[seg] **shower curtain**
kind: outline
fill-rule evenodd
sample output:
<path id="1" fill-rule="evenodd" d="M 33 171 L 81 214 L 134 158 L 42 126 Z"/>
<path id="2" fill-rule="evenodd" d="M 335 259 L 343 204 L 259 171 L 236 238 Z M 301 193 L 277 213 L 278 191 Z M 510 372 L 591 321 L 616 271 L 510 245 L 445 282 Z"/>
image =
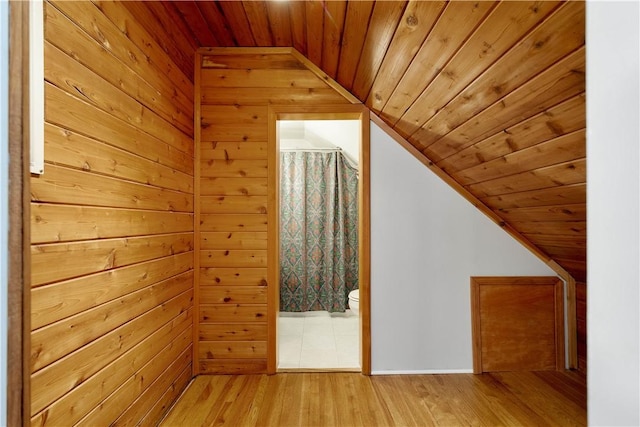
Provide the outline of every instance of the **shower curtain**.
<path id="1" fill-rule="evenodd" d="M 280 310 L 290 312 L 315 311 L 344 312 L 347 307 L 349 291 L 358 288 L 358 181 L 357 170 L 350 165 L 341 151 L 295 151 L 281 152 L 280 215 L 281 220 L 280 277 Z"/>

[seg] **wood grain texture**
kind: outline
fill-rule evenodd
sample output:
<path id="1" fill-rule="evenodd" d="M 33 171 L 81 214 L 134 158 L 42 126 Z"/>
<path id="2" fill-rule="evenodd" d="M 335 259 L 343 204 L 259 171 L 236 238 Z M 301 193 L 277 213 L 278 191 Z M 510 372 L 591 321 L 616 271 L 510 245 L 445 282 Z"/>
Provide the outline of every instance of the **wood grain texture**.
<path id="1" fill-rule="evenodd" d="M 147 46 L 153 39 L 160 50 L 166 52 L 175 64 L 175 67 L 179 69 L 189 81 L 193 82 L 193 57 L 197 43 L 190 36 L 189 25 L 176 17 L 177 11 L 172 7 L 160 2 L 152 3 L 141 1 L 131 1 L 124 5 L 134 18 L 134 22 L 138 22 L 137 26 L 143 28 L 148 33 Z M 139 43 L 144 41 L 141 39 L 135 39 Z M 119 10 L 118 15 L 123 14 Z M 126 26 L 121 29 L 126 30 Z"/>
<path id="2" fill-rule="evenodd" d="M 109 85 L 107 80 L 98 76 L 71 57 L 50 44 L 45 50 L 46 54 L 45 59 L 49 65 L 45 72 L 45 78 L 48 82 L 69 93 L 78 95 L 82 100 L 131 124 L 180 151 L 192 154 L 193 150 L 192 136 L 184 133 L 172 123 L 156 113 L 150 108 L 143 105 L 116 87 Z"/>
<path id="3" fill-rule="evenodd" d="M 536 113 L 540 112 L 583 92 L 585 83 L 585 73 L 584 50 L 581 48 L 564 58 L 549 69 L 533 78 L 481 112 L 454 129 L 449 129 L 436 138 L 432 144 L 422 137 L 427 134 L 436 135 L 433 129 L 423 128 L 411 138 L 420 140 L 422 145 L 426 143 L 425 154 L 430 153 L 436 161 L 456 151 L 493 134 L 501 128 L 508 127 L 525 119 Z M 472 134 L 473 138 L 464 137 Z"/>
<path id="4" fill-rule="evenodd" d="M 193 183 L 188 174 L 160 164 L 154 161 L 123 150 L 92 138 L 88 138 L 76 132 L 46 123 L 45 128 L 45 137 L 44 146 L 48 163 L 64 166 L 79 170 L 90 171 L 143 184 L 151 184 L 155 186 L 191 194 L 193 193 Z"/>
<path id="5" fill-rule="evenodd" d="M 522 164 L 526 163 L 530 170 L 563 162 L 584 158 L 586 154 L 586 148 L 584 142 L 586 138 L 586 130 L 582 129 L 533 146 L 507 154 L 495 160 L 487 161 L 481 165 L 463 170 L 455 175 L 460 183 L 467 185 L 514 174 L 522 170 Z"/>
<path id="6" fill-rule="evenodd" d="M 268 284 L 267 277 L 267 268 L 227 268 L 214 267 L 210 268 L 201 268 L 201 285 L 242 285 L 265 286 Z"/>
<path id="7" fill-rule="evenodd" d="M 113 86 L 120 87 L 131 96 L 155 111 L 163 111 L 164 116 L 175 120 L 190 135 L 193 129 L 190 119 L 193 110 L 191 86 L 188 75 L 180 71 L 175 64 L 176 57 L 168 55 L 153 39 L 151 35 L 140 26 L 126 24 L 131 21 L 136 22 L 136 17 L 111 2 L 95 2 L 98 9 L 81 5 L 76 2 L 57 2 L 54 7 L 45 7 L 46 16 L 45 37 L 62 50 L 110 82 Z M 138 58 L 148 58 L 147 66 L 152 68 L 153 72 L 145 74 L 145 67 Z M 98 67 L 92 65 L 103 61 L 109 65 Z M 138 17 L 142 18 L 143 10 L 138 10 Z M 156 20 L 150 19 L 147 23 L 152 23 Z M 69 17 L 76 18 L 73 22 Z"/>
<path id="8" fill-rule="evenodd" d="M 201 156 L 203 160 L 239 160 L 243 159 L 248 160 L 263 160 L 267 158 L 267 142 L 266 141 L 244 141 L 240 142 L 228 141 L 215 141 L 203 143 L 200 150 Z"/>
<path id="9" fill-rule="evenodd" d="M 519 371 L 564 370 L 565 364 L 563 283 L 558 277 L 471 277 L 471 288 L 474 373 L 505 371 Z"/>
<path id="10" fill-rule="evenodd" d="M 32 425 L 46 425 L 48 420 L 53 425 L 76 422 L 87 414 L 131 377 L 136 378 L 136 374 L 155 357 L 161 353 L 174 352 L 188 347 L 191 337 L 191 328 L 192 318 L 186 315 L 162 325 L 158 330 L 123 354 L 121 358 L 106 366 L 44 410 L 31 418 Z M 165 348 L 160 345 L 166 342 Z"/>
<path id="11" fill-rule="evenodd" d="M 523 39 L 492 65 L 491 73 L 484 73 L 470 84 L 443 108 L 421 126 L 424 130 L 420 138 L 428 146 L 491 104 L 530 80 L 538 74 L 582 46 L 584 42 L 584 4 L 571 2 L 565 3 L 545 21 L 545 25 L 540 25 L 533 31 L 527 34 Z M 556 49 L 543 49 L 548 42 L 556 45 Z M 415 129 L 404 129 L 408 134 L 413 134 Z M 424 132 L 428 132 L 428 137 Z"/>
<path id="12" fill-rule="evenodd" d="M 227 40 L 225 47 L 253 46 L 257 44 L 247 36 L 249 26 L 260 40 L 259 46 L 276 46 L 275 35 L 291 33 L 291 45 L 298 50 L 295 54 L 327 76 L 335 78 L 356 102 L 361 101 L 422 154 L 417 154 L 426 165 L 435 164 L 448 176 L 447 182 L 455 182 L 492 209 L 491 217 L 523 236 L 546 217 L 533 210 L 526 220 L 512 221 L 501 209 L 547 206 L 559 213 L 566 204 L 586 204 L 584 189 L 586 177 L 583 165 L 585 140 L 585 3 L 548 1 L 442 2 L 401 1 L 393 2 L 348 1 L 344 11 L 342 2 L 292 2 L 287 11 L 279 7 L 277 14 L 268 11 L 276 7 L 264 1 L 243 2 L 241 12 L 235 3 L 222 1 L 217 4 L 229 16 L 225 25 L 210 25 L 216 38 Z M 276 88 L 218 87 L 219 103 L 229 105 L 304 104 L 305 90 L 291 80 L 285 96 Z M 586 278 L 585 240 L 575 246 L 564 244 L 561 238 L 571 225 L 560 225 L 571 218 L 567 216 L 547 224 L 558 226 L 558 243 L 536 247 L 534 251 L 575 277 Z M 261 138 L 248 128 L 244 133 L 223 129 L 214 137 L 221 141 L 238 138 L 249 141 Z M 255 65 L 241 69 L 249 85 L 257 87 L 265 85 Z M 216 97 L 215 87 L 203 89 L 203 103 L 214 105 Z M 330 93 L 319 88 L 311 90 L 316 101 L 329 103 Z M 571 174 L 552 169 L 554 165 L 576 160 Z M 273 85 L 285 87 L 287 80 L 276 76 Z M 215 71 L 220 79 L 227 75 L 223 66 Z M 228 36 L 238 35 L 247 40 L 243 42 Z M 284 65 L 280 62 L 273 70 L 280 71 Z"/>
<path id="13" fill-rule="evenodd" d="M 374 81 L 366 103 L 378 114 L 386 103 L 419 50 L 422 44 L 445 7 L 445 2 L 432 2 L 410 1 L 407 5 L 384 60 L 379 71 L 379 76 Z"/>
<path id="14" fill-rule="evenodd" d="M 322 38 L 324 22 L 324 8 L 325 0 L 319 0 L 321 1 L 305 2 L 306 29 L 307 37 L 306 41 L 307 51 L 306 56 L 311 62 L 317 66 L 320 66 L 322 61 L 323 45 L 323 38 Z"/>
<path id="15" fill-rule="evenodd" d="M 469 34 L 468 38 L 450 60 L 435 77 L 415 101 L 401 119 L 409 123 L 427 123 L 431 117 L 450 107 L 446 104 L 457 102 L 454 95 L 464 93 L 476 84 L 475 79 L 482 79 L 483 73 L 505 54 L 520 39 L 524 36 L 543 18 L 559 4 L 554 2 L 530 2 L 526 3 L 500 2 L 489 13 L 473 33 Z M 412 134 L 415 127 L 401 124 L 401 129 L 408 134 Z M 494 78 L 502 72 L 491 72 L 492 80 L 491 84 L 495 84 Z M 465 95 L 465 99 L 473 99 L 473 96 Z M 445 117 L 453 116 L 447 111 Z M 437 104 L 428 100 L 438 100 Z M 483 81 L 482 87 L 487 87 Z"/>
<path id="16" fill-rule="evenodd" d="M 200 325 L 200 332 L 199 339 L 205 341 L 266 341 L 267 337 L 267 325 L 264 323 L 237 323 L 233 324 L 223 323 L 209 323 Z"/>
<path id="17" fill-rule="evenodd" d="M 183 234 L 133 237 L 128 238 L 106 239 L 83 242 L 71 242 L 33 245 L 31 252 L 31 266 L 33 271 L 30 285 L 34 288 L 41 285 L 112 269 L 193 250 L 193 233 L 183 233 Z M 78 263 L 74 256 L 81 256 L 84 262 Z"/>
<path id="18" fill-rule="evenodd" d="M 290 49 L 278 49 L 283 53 L 275 53 L 279 50 L 274 49 L 271 53 L 265 53 L 265 50 L 251 49 L 246 49 L 244 55 L 240 56 L 233 54 L 226 54 L 220 49 L 213 50 L 201 49 L 200 51 L 202 58 L 202 69 L 250 69 L 254 70 L 257 69 L 266 71 L 269 70 L 288 69 L 293 70 L 304 70 L 305 68 L 301 63 L 291 56 Z"/>
<path id="19" fill-rule="evenodd" d="M 76 132 L 121 149 L 144 156 L 148 159 L 185 173 L 191 174 L 193 170 L 192 155 L 177 149 L 150 135 L 133 125 L 97 108 L 75 96 L 47 83 L 45 87 L 45 113 L 47 122 L 68 130 Z M 126 136 L 122 139 L 114 138 L 114 134 Z M 60 105 L 56 109 L 54 105 Z"/>
<path id="20" fill-rule="evenodd" d="M 267 233 L 263 232 L 214 232 L 212 233 L 201 233 L 200 237 L 202 249 L 266 249 Z"/>
<path id="21" fill-rule="evenodd" d="M 193 264 L 195 272 L 193 286 L 194 306 L 197 307 L 200 300 L 201 277 L 200 272 L 200 257 L 201 241 L 199 237 L 202 231 L 202 218 L 201 205 L 195 200 L 201 193 L 201 186 L 202 182 L 201 168 L 197 167 L 202 161 L 202 143 L 201 126 L 195 126 L 198 117 L 201 117 L 202 113 L 201 109 L 202 105 L 198 101 L 201 97 L 202 84 L 201 73 L 202 55 L 200 51 L 196 51 L 194 63 L 194 170 L 194 183 L 195 189 L 194 196 L 194 241 Z M 191 340 L 192 346 L 191 361 L 195 360 L 199 350 L 199 343 L 200 323 L 194 320 L 193 323 Z M 198 373 L 197 363 L 191 363 L 191 375 L 194 376 Z"/>
<path id="22" fill-rule="evenodd" d="M 176 405 L 159 426 L 192 425 L 213 425 L 224 422 L 236 425 L 283 425 L 422 426 L 479 425 L 586 425 L 586 377 L 580 373 L 550 371 L 531 373 L 498 373 L 478 375 L 438 375 L 366 376 L 344 373 L 294 373 L 271 376 L 259 375 L 206 375 L 194 379 Z M 344 406 L 345 400 L 353 403 Z"/>
<path id="23" fill-rule="evenodd" d="M 203 59 L 197 61 L 201 95 L 196 97 L 198 114 L 197 131 L 199 189 L 196 220 L 199 230 L 197 258 L 200 271 L 196 302 L 199 321 L 195 328 L 194 344 L 196 373 L 246 373 L 267 372 L 269 364 L 274 362 L 275 354 L 270 349 L 275 348 L 275 328 L 267 327 L 268 317 L 278 313 L 272 295 L 278 281 L 269 278 L 268 267 L 278 255 L 272 225 L 277 222 L 277 212 L 273 211 L 275 156 L 276 152 L 269 131 L 276 123 L 268 117 L 271 103 L 295 105 L 296 111 L 305 111 L 319 105 L 330 114 L 339 105 L 352 109 L 353 97 L 337 90 L 329 75 L 289 48 L 259 49 L 240 49 L 204 48 L 197 52 Z M 244 2 L 244 8 L 250 16 L 263 7 L 268 14 L 269 23 L 259 22 L 253 34 L 269 32 L 276 44 L 291 43 L 291 38 L 300 41 L 302 28 L 290 21 L 284 26 L 284 17 L 297 6 Z M 316 3 L 307 2 L 304 9 L 305 16 L 316 13 L 329 13 L 321 26 L 336 36 L 342 33 L 341 21 L 346 13 L 346 2 L 327 3 L 325 10 L 316 10 Z M 338 65 L 340 37 L 324 47 L 307 44 L 307 51 L 318 53 L 318 60 Z M 331 20 L 334 15 L 343 16 L 336 23 Z M 246 324 L 259 324 L 259 328 L 247 328 Z M 258 16 L 248 19 L 258 21 Z"/>
<path id="24" fill-rule="evenodd" d="M 6 153 L 13 161 L 8 162 L 7 176 L 11 177 L 6 184 L 6 207 L 7 211 L 5 244 L 8 249 L 7 258 L 3 261 L 7 267 L 5 292 L 6 298 L 6 316 L 4 323 L 7 333 L 5 352 L 5 362 L 7 367 L 5 384 L 10 393 L 6 393 L 6 425 L 24 426 L 28 424 L 31 395 L 30 373 L 28 358 L 30 343 L 29 339 L 31 306 L 28 290 L 30 273 L 30 230 L 28 226 L 29 206 L 28 188 L 30 171 L 29 164 L 29 117 L 28 113 L 29 101 L 29 86 L 27 72 L 30 57 L 29 50 L 29 2 L 9 2 L 8 7 L 9 28 L 4 29 L 8 41 L 7 64 L 3 64 L 3 73 L 8 70 L 8 93 L 3 95 L 8 104 L 3 132 L 9 137 L 5 147 Z"/>
<path id="25" fill-rule="evenodd" d="M 584 135 L 584 5 L 578 2 L 511 2 L 451 3 L 439 11 L 435 2 L 352 2 L 342 5 L 321 1 L 281 8 L 262 1 L 232 2 L 97 2 L 45 2 L 46 23 L 47 169 L 54 179 L 32 179 L 34 207 L 54 220 L 36 222 L 44 233 L 34 238 L 34 244 L 67 243 L 86 247 L 96 240 L 189 233 L 187 219 L 199 206 L 192 201 L 201 184 L 222 178 L 208 196 L 263 196 L 264 185 L 223 180 L 255 179 L 242 174 L 262 169 L 229 161 L 267 160 L 262 148 L 230 148 L 243 143 L 266 144 L 267 135 L 260 112 L 250 108 L 270 103 L 307 105 L 365 102 L 398 132 L 408 137 L 426 164 L 435 163 L 490 208 L 506 227 L 514 228 L 580 281 L 586 282 L 585 163 L 579 135 Z M 99 281 L 119 277 L 124 284 L 146 271 L 147 266 L 183 253 L 62 280 L 34 288 L 44 315 L 31 315 L 43 327 L 91 308 L 96 294 L 101 304 L 121 297 L 99 288 Z M 207 68 L 217 80 L 197 93 L 193 89 L 195 48 L 209 42 L 224 46 L 293 46 L 303 55 L 291 54 L 298 63 L 321 67 L 309 74 L 293 61 L 275 60 L 260 68 L 256 55 L 210 59 L 206 66 L 236 62 L 234 73 L 225 68 Z M 267 214 L 203 213 L 195 222 L 205 232 L 267 232 Z M 159 394 L 146 394 L 128 414 L 142 414 L 145 424 L 161 414 L 186 382 L 185 366 L 175 365 Z M 267 280 L 263 268 L 210 267 L 195 275 L 204 285 L 260 283 Z M 264 359 L 228 359 L 223 363 L 203 360 L 190 365 L 205 372 L 262 372 L 267 368 Z M 215 109 L 221 121 L 206 122 L 204 150 L 194 153 L 189 137 L 194 135 L 194 98 Z M 203 162 L 192 160 L 200 154 L 225 175 L 193 180 Z M 329 11 L 337 8 L 345 17 L 340 32 L 330 26 Z M 334 75 L 353 95 L 331 89 L 326 78 Z M 58 293 L 59 313 L 45 302 L 48 290 Z M 86 215 L 87 223 L 78 222 L 78 231 L 69 229 L 75 214 Z M 148 277 L 160 281 L 171 268 L 165 265 Z M 409 28 L 412 15 L 428 25 Z M 442 424 L 453 419 L 446 410 L 437 417 Z M 578 352 L 586 356 L 586 342 L 578 342 Z M 86 295 L 81 292 L 83 280 L 92 284 Z M 532 398 L 538 409 L 544 406 L 545 399 Z M 248 109 L 234 119 L 236 106 Z M 130 218 L 132 222 L 114 224 L 116 218 Z M 133 417 L 119 418 L 122 423 L 134 422 Z M 241 129 L 233 126 L 235 121 L 244 123 Z M 463 414 L 461 423 L 472 423 Z M 104 215 L 113 206 L 114 215 Z"/>
<path id="26" fill-rule="evenodd" d="M 199 45 L 218 46 L 218 41 L 211 31 L 208 23 L 211 22 L 218 26 L 223 26 L 226 24 L 218 9 L 215 7 L 205 9 L 200 7 L 197 3 L 185 2 L 174 3 L 174 7 L 184 19 L 182 19 L 191 25 L 190 32 L 197 41 Z M 224 33 L 228 37 L 229 33 Z M 228 38 L 224 42 L 229 42 Z"/>
<path id="27" fill-rule="evenodd" d="M 193 268 L 193 255 L 190 251 L 175 256 L 173 255 L 112 270 L 92 274 L 31 289 L 31 302 L 32 306 L 31 321 L 34 329 L 60 320 L 124 296 L 161 281 L 188 271 Z"/>
<path id="28" fill-rule="evenodd" d="M 243 5 L 249 27 L 243 30 L 251 32 L 257 46 L 274 46 L 272 33 L 269 25 L 267 8 L 266 10 L 266 4 L 261 2 L 243 1 Z"/>
<path id="29" fill-rule="evenodd" d="M 194 278 L 194 171 L 192 62 L 187 69 L 185 59 L 192 55 L 196 43 L 184 29 L 185 24 L 164 25 L 179 14 L 175 6 L 163 4 L 45 1 L 45 174 L 31 177 L 31 310 L 30 358 L 31 402 L 28 409 L 32 425 L 84 424 L 89 425 L 156 423 L 191 378 Z"/>
<path id="30" fill-rule="evenodd" d="M 249 22 L 243 6 L 241 2 L 220 2 L 218 5 L 228 25 L 227 27 L 231 32 L 233 38 L 239 46 L 255 46 L 256 44 L 252 33 L 249 26 Z M 198 3 L 198 6 L 204 11 L 209 6 L 214 6 L 210 3 Z"/>
<path id="31" fill-rule="evenodd" d="M 168 81 L 163 82 L 170 86 L 172 82 L 176 82 L 180 88 L 186 88 L 180 92 L 172 95 L 178 97 L 184 96 L 192 102 L 194 94 L 188 89 L 193 78 L 193 67 L 186 61 L 192 61 L 190 49 L 182 50 L 175 45 L 179 43 L 183 45 L 194 43 L 181 36 L 169 39 L 162 37 L 166 32 L 152 13 L 148 9 L 143 7 L 142 2 L 130 2 L 125 9 L 112 2 L 97 0 L 94 3 L 100 10 L 130 40 L 140 49 L 149 60 L 157 66 L 160 72 L 167 76 Z M 185 118 L 187 121 L 193 108 L 193 103 L 189 103 L 185 112 Z M 143 21 L 144 25 L 131 25 L 130 22 L 138 22 Z M 161 74 L 150 78 L 160 80 Z M 164 90 L 159 91 L 164 94 Z"/>
<path id="32" fill-rule="evenodd" d="M 123 237 L 190 232 L 193 228 L 193 215 L 189 213 L 179 214 L 175 212 L 144 210 L 122 209 L 106 207 L 81 206 L 35 203 L 31 207 L 31 228 L 33 232 L 32 243 L 48 243 Z"/>
<path id="33" fill-rule="evenodd" d="M 382 63 L 387 49 L 390 44 L 399 20 L 405 7 L 405 2 L 383 1 L 375 2 L 367 31 L 367 35 L 365 39 L 360 60 L 357 67 L 351 92 L 360 100 L 366 99 L 370 89 Z"/>
<path id="34" fill-rule="evenodd" d="M 116 417 L 115 425 L 135 425 L 138 420 L 144 419 L 149 407 L 153 408 L 163 394 L 167 391 L 174 391 L 173 380 L 177 377 L 182 377 L 180 383 L 175 388 L 182 389 L 188 383 L 191 369 L 190 365 L 191 355 L 190 347 L 177 356 L 171 353 L 160 353 L 156 359 L 149 363 L 142 372 L 138 381 L 131 380 L 124 384 L 123 388 L 130 394 L 138 396 L 134 403 L 122 411 L 122 395 L 112 395 L 105 399 L 104 404 L 95 409 L 79 422 L 85 425 L 102 425 L 109 420 Z M 154 381 L 144 382 L 145 374 L 150 378 L 155 378 Z M 167 362 L 171 363 L 165 370 L 161 369 Z"/>
<path id="35" fill-rule="evenodd" d="M 291 46 L 292 44 L 289 14 L 289 7 L 287 3 L 269 2 L 266 3 L 267 9 L 267 15 L 273 39 L 273 44 L 276 46 Z"/>
<path id="36" fill-rule="evenodd" d="M 438 165 L 450 173 L 482 164 L 508 154 L 586 127 L 586 121 L 584 92 L 506 129 L 501 130 L 485 139 L 441 160 Z"/>
<path id="37" fill-rule="evenodd" d="M 584 373 L 587 372 L 587 297 L 587 282 L 576 282 L 576 310 L 577 332 L 577 348 L 578 370 Z"/>
<path id="38" fill-rule="evenodd" d="M 200 163 L 201 167 L 201 176 L 208 178 L 242 178 L 246 177 L 253 178 L 266 178 L 268 171 L 267 163 L 266 159 L 234 160 L 206 160 L 202 159 Z M 246 133 L 242 131 L 243 135 Z"/>
<path id="39" fill-rule="evenodd" d="M 200 308 L 199 317 L 201 323 L 220 323 L 229 322 L 229 319 L 233 319 L 233 323 L 256 322 L 264 323 L 266 320 L 266 304 L 201 304 Z M 266 353 L 262 355 L 266 358 Z"/>
<path id="40" fill-rule="evenodd" d="M 254 231 L 267 231 L 267 214 L 209 214 L 203 213 L 200 218 L 201 228 L 202 232 Z"/>
<path id="41" fill-rule="evenodd" d="M 420 94 L 439 73 L 438 70 L 443 68 L 459 47 L 495 4 L 491 2 L 472 3 L 468 2 L 450 2 L 439 16 L 437 21 L 417 53 L 381 112 L 380 116 L 387 122 L 393 125 L 394 130 L 407 137 L 421 121 L 417 117 L 417 124 L 405 117 L 409 109 Z"/>
<path id="42" fill-rule="evenodd" d="M 374 1 L 368 1 L 364 0 L 355 2 L 347 2 L 347 6 L 344 30 L 342 34 L 342 43 L 340 51 L 339 66 L 337 72 L 336 81 L 343 86 L 347 90 L 351 89 L 356 71 L 357 63 L 354 59 L 360 57 L 366 35 L 367 27 L 361 23 L 368 22 L 374 5 Z"/>
<path id="43" fill-rule="evenodd" d="M 69 355 L 33 373 L 31 379 L 33 389 L 39 391 L 32 396 L 32 410 L 34 414 L 40 411 L 76 387 L 86 379 L 95 374 L 103 368 L 121 357 L 123 353 L 130 349 L 158 329 L 161 325 L 174 320 L 180 316 L 186 315 L 192 304 L 192 293 L 188 291 L 171 299 L 163 305 L 158 306 L 133 320 L 80 348 Z M 136 395 L 126 395 L 124 399 L 135 399 Z"/>
<path id="44" fill-rule="evenodd" d="M 341 41 L 344 23 L 346 15 L 347 1 L 343 0 L 326 2 L 325 9 L 323 31 L 323 45 L 322 64 L 321 69 L 332 78 L 335 79 L 339 62 L 341 46 Z"/>
<path id="45" fill-rule="evenodd" d="M 215 2 L 223 10 L 236 8 L 234 25 L 210 25 L 217 38 L 228 40 L 220 46 L 234 47 L 255 45 L 252 41 L 241 42 L 228 35 L 260 35 L 260 46 L 277 46 L 274 34 L 290 32 L 294 54 L 326 76 L 335 78 L 352 102 L 363 102 L 387 124 L 420 152 L 425 164 L 434 163 L 450 176 L 450 180 L 464 185 L 475 178 L 459 173 L 467 169 L 489 171 L 502 163 L 524 155 L 516 152 L 527 149 L 532 163 L 559 164 L 566 155 L 561 142 L 553 152 L 536 153 L 535 147 L 552 139 L 567 140 L 578 162 L 585 143 L 585 7 L 583 2 L 531 1 L 460 2 L 386 1 L 352 1 L 347 3 L 330 1 L 296 2 L 269 15 L 269 1 L 242 2 L 244 15 L 233 1 Z M 231 105 L 303 104 L 306 93 L 297 80 L 289 80 L 289 90 L 282 96 L 277 88 L 287 84 L 287 79 L 275 77 L 272 86 L 260 89 L 223 87 L 203 89 L 203 102 Z M 557 208 L 568 202 L 585 203 L 576 196 L 575 184 L 561 181 L 556 189 L 547 188 L 548 181 L 531 182 L 531 190 L 487 196 L 483 191 L 467 186 L 469 193 L 494 207 L 494 197 L 515 198 L 520 206 L 541 205 L 541 196 Z M 505 182 L 515 183 L 532 170 L 528 160 L 509 164 Z M 254 61 L 240 72 L 251 87 L 263 85 Z M 317 102 L 331 103 L 330 93 L 318 88 L 309 90 Z M 587 276 L 582 264 L 562 263 L 572 275 Z M 256 136 L 249 132 L 239 135 L 226 132 L 229 138 L 243 137 L 249 141 Z M 561 194 L 564 189 L 568 198 L 557 203 L 551 193 Z M 225 69 L 217 69 L 218 77 L 226 76 Z M 576 171 L 586 181 L 583 168 Z M 501 217 L 500 209 L 494 209 L 493 215 Z M 196 16 L 194 27 L 200 22 Z"/>
<path id="46" fill-rule="evenodd" d="M 160 282 L 120 298 L 44 327 L 34 330 L 31 335 L 31 364 L 34 371 L 64 356 L 70 352 L 91 342 L 128 321 L 165 302 L 176 295 L 191 289 L 193 280 L 193 272 L 188 272 L 182 275 Z"/>

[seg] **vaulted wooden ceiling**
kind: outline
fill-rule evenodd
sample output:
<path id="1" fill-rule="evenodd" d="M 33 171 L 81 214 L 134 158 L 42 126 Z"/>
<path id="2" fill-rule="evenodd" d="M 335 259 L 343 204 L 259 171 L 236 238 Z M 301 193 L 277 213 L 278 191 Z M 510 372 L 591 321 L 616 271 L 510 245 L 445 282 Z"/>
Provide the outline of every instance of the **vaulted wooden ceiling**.
<path id="1" fill-rule="evenodd" d="M 192 46 L 180 46 L 164 40 L 164 47 L 185 60 L 178 65 L 192 75 L 194 48 L 214 46 L 292 46 L 344 87 L 421 152 L 427 162 L 439 167 L 522 235 L 580 281 L 586 281 L 586 225 L 585 2 L 533 1 L 311 1 L 211 1 L 127 2 L 132 12 L 141 7 L 150 8 L 159 21 L 189 36 Z"/>

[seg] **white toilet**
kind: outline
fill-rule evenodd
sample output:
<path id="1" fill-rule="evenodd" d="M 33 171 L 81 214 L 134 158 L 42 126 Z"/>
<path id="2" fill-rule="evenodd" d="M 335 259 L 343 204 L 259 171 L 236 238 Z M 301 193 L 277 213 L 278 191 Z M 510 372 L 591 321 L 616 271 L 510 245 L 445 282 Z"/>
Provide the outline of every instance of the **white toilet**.
<path id="1" fill-rule="evenodd" d="M 359 289 L 354 289 L 356 290 L 351 291 L 348 296 L 348 303 L 349 307 L 354 314 L 358 316 L 359 310 Z"/>

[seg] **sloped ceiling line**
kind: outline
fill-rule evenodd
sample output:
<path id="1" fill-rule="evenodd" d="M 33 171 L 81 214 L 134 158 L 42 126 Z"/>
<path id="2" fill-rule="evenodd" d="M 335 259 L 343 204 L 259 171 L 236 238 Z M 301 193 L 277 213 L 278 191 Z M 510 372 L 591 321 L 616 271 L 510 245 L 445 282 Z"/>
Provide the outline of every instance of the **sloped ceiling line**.
<path id="1" fill-rule="evenodd" d="M 312 1 L 306 2 L 234 1 L 186 2 L 163 2 L 164 12 L 156 5 L 152 10 L 159 15 L 174 13 L 179 21 L 176 31 L 192 31 L 194 43 L 202 47 L 205 40 L 215 41 L 222 47 L 275 46 L 282 43 L 296 48 L 309 61 L 348 90 L 423 155 L 506 222 L 580 281 L 586 280 L 584 208 L 586 204 L 584 92 L 585 84 L 584 2 L 505 1 L 491 2 L 458 2 Z M 204 19 L 211 36 L 200 34 Z M 508 213 L 520 209 L 517 219 Z"/>

